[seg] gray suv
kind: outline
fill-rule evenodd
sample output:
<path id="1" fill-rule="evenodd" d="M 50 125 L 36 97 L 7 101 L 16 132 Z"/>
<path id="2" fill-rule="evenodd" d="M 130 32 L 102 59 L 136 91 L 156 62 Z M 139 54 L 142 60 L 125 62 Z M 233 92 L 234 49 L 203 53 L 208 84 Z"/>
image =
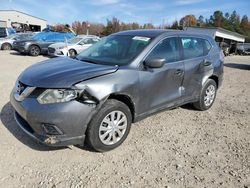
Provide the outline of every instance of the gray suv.
<path id="1" fill-rule="evenodd" d="M 15 118 L 18 124 L 27 134 L 45 144 L 54 146 L 73 145 L 82 145 L 86 143 L 97 151 L 106 151 L 116 148 L 125 140 L 130 130 L 131 124 L 163 109 L 168 109 L 190 103 L 200 110 L 208 110 L 214 102 L 217 90 L 222 83 L 223 71 L 223 61 L 219 48 L 216 43 L 211 37 L 189 33 L 185 31 L 151 30 L 131 30 L 110 35 L 81 53 L 74 59 L 66 57 L 61 57 L 48 60 L 35 64 L 25 70 L 19 77 L 11 94 L 11 103 L 15 110 Z"/>

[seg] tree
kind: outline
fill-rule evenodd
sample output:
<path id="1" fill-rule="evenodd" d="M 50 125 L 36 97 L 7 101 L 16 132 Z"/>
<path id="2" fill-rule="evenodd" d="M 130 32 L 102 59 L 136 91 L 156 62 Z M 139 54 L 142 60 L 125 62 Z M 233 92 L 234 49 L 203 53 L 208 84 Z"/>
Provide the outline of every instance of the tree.
<path id="1" fill-rule="evenodd" d="M 240 26 L 244 32 L 249 33 L 250 33 L 250 25 L 247 15 L 244 15 L 241 20 Z"/>
<path id="2" fill-rule="evenodd" d="M 104 35 L 108 35 L 113 33 L 121 31 L 120 30 L 120 21 L 115 17 L 113 17 L 112 20 L 107 20 L 107 24 L 102 33 Z"/>
<path id="3" fill-rule="evenodd" d="M 204 26 L 204 18 L 201 14 L 198 19 L 198 24 L 197 25 L 201 27 Z"/>
<path id="4" fill-rule="evenodd" d="M 179 29 L 179 25 L 177 20 L 175 21 L 174 21 L 170 27 L 170 29 Z"/>
<path id="5" fill-rule="evenodd" d="M 195 16 L 193 15 L 186 15 L 185 17 L 181 18 L 179 26 L 180 25 L 183 29 L 185 27 L 196 26 L 197 24 L 197 20 Z"/>
<path id="6" fill-rule="evenodd" d="M 215 28 L 216 27 L 222 27 L 224 19 L 223 13 L 220 11 L 215 11 L 213 15 L 213 20 Z"/>
<path id="7" fill-rule="evenodd" d="M 143 29 L 154 29 L 154 27 L 152 23 L 148 23 L 143 25 Z"/>

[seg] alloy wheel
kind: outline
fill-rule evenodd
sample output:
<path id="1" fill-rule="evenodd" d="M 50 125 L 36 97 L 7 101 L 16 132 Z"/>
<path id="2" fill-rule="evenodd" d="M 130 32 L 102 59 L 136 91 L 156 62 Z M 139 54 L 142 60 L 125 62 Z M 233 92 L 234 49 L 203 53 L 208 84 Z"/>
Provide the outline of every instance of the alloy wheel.
<path id="1" fill-rule="evenodd" d="M 31 50 L 31 54 L 35 56 L 37 56 L 41 53 L 40 52 L 39 48 L 35 46 L 36 47 L 32 47 Z"/>

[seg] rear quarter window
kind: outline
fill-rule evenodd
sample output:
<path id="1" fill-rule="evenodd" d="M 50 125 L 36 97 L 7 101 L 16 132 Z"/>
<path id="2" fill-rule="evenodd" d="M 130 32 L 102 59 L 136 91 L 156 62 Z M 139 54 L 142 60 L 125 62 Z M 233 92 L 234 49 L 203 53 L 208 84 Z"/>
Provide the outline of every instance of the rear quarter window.
<path id="1" fill-rule="evenodd" d="M 188 37 L 185 37 L 181 38 L 181 39 L 184 55 L 184 59 L 188 59 L 205 56 L 207 55 L 212 47 L 210 43 L 206 39 L 198 38 Z"/>

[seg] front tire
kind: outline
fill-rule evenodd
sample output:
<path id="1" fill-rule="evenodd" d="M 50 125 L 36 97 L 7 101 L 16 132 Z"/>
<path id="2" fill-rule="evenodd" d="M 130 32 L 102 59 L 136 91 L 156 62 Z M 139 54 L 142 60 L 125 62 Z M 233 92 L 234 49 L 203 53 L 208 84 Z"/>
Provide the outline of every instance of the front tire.
<path id="1" fill-rule="evenodd" d="M 200 97 L 199 101 L 198 101 L 193 104 L 196 109 L 203 111 L 208 110 L 213 104 L 215 100 L 216 96 L 217 89 L 217 85 L 215 81 L 211 79 L 208 79 L 204 85 L 201 91 Z"/>
<path id="2" fill-rule="evenodd" d="M 123 143 L 127 136 L 130 130 L 132 119 L 130 110 L 127 105 L 119 101 L 115 100 L 107 100 L 104 105 L 100 110 L 93 118 L 90 123 L 87 130 L 87 136 L 86 141 L 94 150 L 102 152 L 111 150 L 117 147 Z"/>
<path id="3" fill-rule="evenodd" d="M 74 49 L 70 49 L 69 52 L 69 56 L 72 58 L 74 58 L 77 54 L 75 50 Z"/>
<path id="4" fill-rule="evenodd" d="M 33 56 L 37 56 L 40 55 L 41 51 L 39 47 L 35 45 L 32 45 L 29 49 L 29 55 Z"/>
<path id="5" fill-rule="evenodd" d="M 2 46 L 2 50 L 11 50 L 12 48 L 11 44 L 7 43 L 4 43 Z"/>

